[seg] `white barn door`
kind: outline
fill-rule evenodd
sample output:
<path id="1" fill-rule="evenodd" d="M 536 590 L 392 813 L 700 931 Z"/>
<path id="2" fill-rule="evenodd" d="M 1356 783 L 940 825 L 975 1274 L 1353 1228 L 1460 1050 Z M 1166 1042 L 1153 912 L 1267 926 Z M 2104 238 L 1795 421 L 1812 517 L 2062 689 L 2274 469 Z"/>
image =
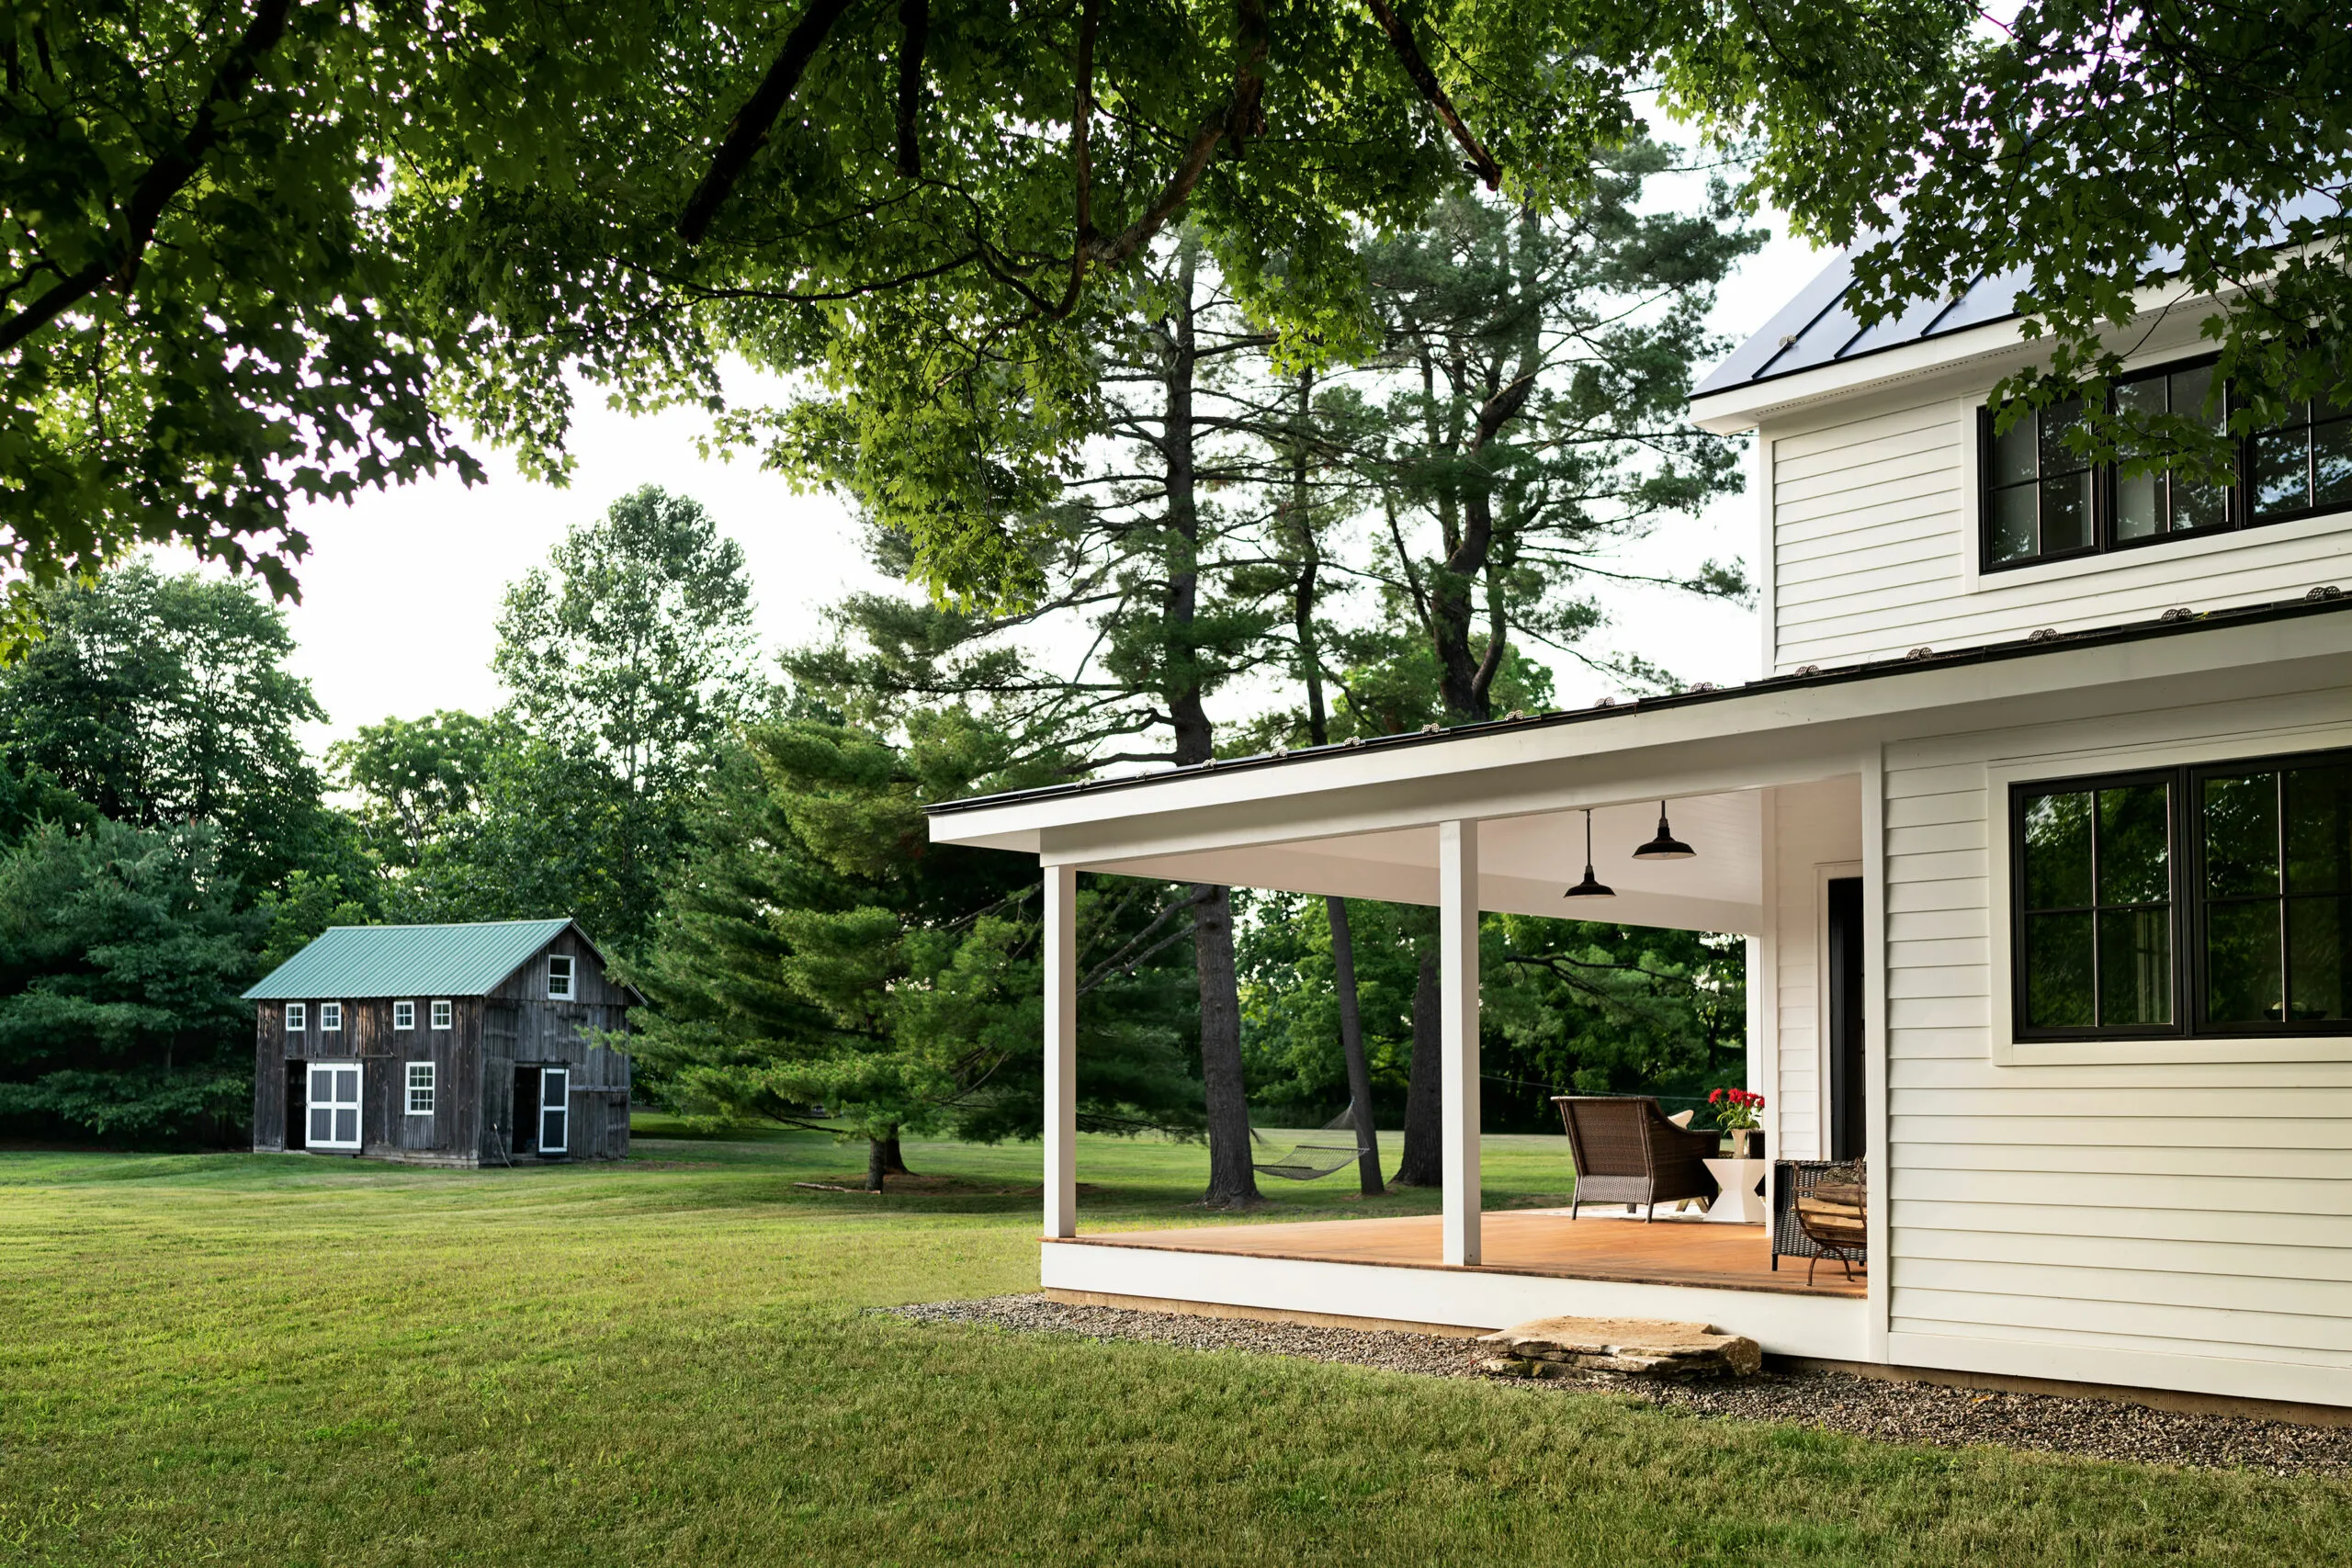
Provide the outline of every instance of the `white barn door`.
<path id="1" fill-rule="evenodd" d="M 361 1148 L 360 1108 L 363 1068 L 357 1064 L 311 1064 L 308 1075 L 308 1148 L 356 1152 Z"/>
<path id="2" fill-rule="evenodd" d="M 541 1079 L 539 1154 L 568 1153 L 569 1107 L 569 1068 L 548 1067 L 542 1070 Z"/>

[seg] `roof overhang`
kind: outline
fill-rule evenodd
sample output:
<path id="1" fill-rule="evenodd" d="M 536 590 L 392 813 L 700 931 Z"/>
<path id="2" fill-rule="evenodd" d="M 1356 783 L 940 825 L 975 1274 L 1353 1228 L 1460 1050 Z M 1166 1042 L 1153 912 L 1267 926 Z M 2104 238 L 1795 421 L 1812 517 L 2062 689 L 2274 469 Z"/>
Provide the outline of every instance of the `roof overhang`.
<path id="1" fill-rule="evenodd" d="M 1741 434 L 1798 412 L 1883 394 L 1902 388 L 1932 395 L 1940 380 L 1981 386 L 2047 357 L 2047 340 L 2027 335 L 2024 321 L 2012 314 L 1996 320 L 1923 336 L 1905 336 L 1781 374 L 1768 373 L 1694 393 L 1689 403 L 1690 417 L 1702 428 L 1720 434 Z M 2220 296 L 2185 301 L 2171 290 L 2151 288 L 2138 291 L 2139 313 L 2132 321 L 2102 329 L 2103 341 L 2131 360 L 2170 357 L 2198 350 L 2203 316 Z"/>
<path id="2" fill-rule="evenodd" d="M 1763 681 L 1747 686 L 1278 755 L 1223 761 L 1158 774 L 944 803 L 929 809 L 933 840 L 1035 854 L 1045 863 L 1162 875 L 1198 875 L 1209 854 L 1233 871 L 1318 852 L 1318 841 L 1422 829 L 1448 819 L 1496 820 L 1678 797 L 1716 795 L 1855 773 L 1887 741 L 2243 699 L 2251 689 L 2289 693 L 2352 684 L 2352 600 L 2305 601 Z M 1285 886 L 1272 875 L 1216 877 L 1244 886 Z"/>

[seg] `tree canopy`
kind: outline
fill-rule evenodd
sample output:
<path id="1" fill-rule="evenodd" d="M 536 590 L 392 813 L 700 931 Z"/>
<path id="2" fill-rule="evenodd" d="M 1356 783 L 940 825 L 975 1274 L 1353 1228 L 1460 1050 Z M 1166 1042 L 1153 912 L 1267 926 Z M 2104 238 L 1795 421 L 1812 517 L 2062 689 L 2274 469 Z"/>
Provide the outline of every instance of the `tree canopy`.
<path id="1" fill-rule="evenodd" d="M 2197 412 L 2152 412 L 2090 398 L 2073 439 L 2087 456 L 2134 455 L 2143 467 L 2174 457 L 2217 478 L 2228 461 L 2228 438 L 2278 420 L 2288 403 L 2322 396 L 2352 406 L 2352 276 L 2343 258 L 2352 222 L 2352 28 L 2340 3 L 2301 0 L 2253 6 L 2206 0 L 2028 0 L 2005 28 L 1988 29 L 1920 77 L 1911 112 L 1877 124 L 1826 118 L 1809 125 L 1772 113 L 1757 188 L 1822 241 L 1856 246 L 1854 306 L 1866 322 L 1956 296 L 1983 278 L 2014 293 L 2028 333 L 2047 340 L 2050 358 L 2007 378 L 1999 394 L 2044 404 L 2103 386 L 2142 339 L 2125 329 L 2146 310 L 2190 311 L 2233 392 L 2226 433 Z"/>
<path id="2" fill-rule="evenodd" d="M 1597 155 L 1631 139 L 1661 62 L 1680 101 L 1795 127 L 1828 110 L 1868 136 L 1932 84 L 1965 11 L 1946 0 L 1816 0 L 1798 11 L 1566 0 L 1273 7 L 1260 0 L 1070 0 L 1037 6 L 987 0 L 571 7 L 397 0 L 360 11 L 269 0 L 237 7 L 106 0 L 13 13 L 0 28 L 0 365 L 9 396 L 0 455 L 0 558 L 33 581 L 95 568 L 143 540 L 181 539 L 292 591 L 296 497 L 346 497 L 447 465 L 478 474 L 442 421 L 469 421 L 537 472 L 557 472 L 581 378 L 634 406 L 679 398 L 718 403 L 718 361 L 729 352 L 856 393 L 815 425 L 747 413 L 741 434 L 784 424 L 786 456 L 851 443 L 863 500 L 906 529 L 922 581 L 991 605 L 1026 597 L 1038 580 L 1016 519 L 1035 515 L 1091 424 L 1091 343 L 1141 285 L 1133 267 L 1180 220 L 1193 226 L 1245 306 L 1302 355 L 1341 355 L 1368 340 L 1357 248 L 1370 235 L 1410 224 L 1463 173 L 1542 209 L 1585 190 Z"/>

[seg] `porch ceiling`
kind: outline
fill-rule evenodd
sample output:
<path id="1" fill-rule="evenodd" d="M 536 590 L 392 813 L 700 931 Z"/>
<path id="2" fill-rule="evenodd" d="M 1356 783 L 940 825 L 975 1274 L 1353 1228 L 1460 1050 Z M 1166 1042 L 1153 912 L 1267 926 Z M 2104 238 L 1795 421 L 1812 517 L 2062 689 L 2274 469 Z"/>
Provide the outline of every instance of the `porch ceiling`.
<path id="1" fill-rule="evenodd" d="M 1636 862 L 1631 852 L 1657 831 L 1656 800 L 1602 805 L 1593 811 L 1592 845 L 1596 875 L 1619 897 L 1577 907 L 1564 902 L 1563 891 L 1579 878 L 1585 862 L 1582 811 L 1566 810 L 1490 818 L 1479 824 L 1480 908 L 1532 915 L 1596 917 L 1636 925 L 1753 933 L 1761 928 L 1761 796 L 1758 791 L 1734 791 L 1676 798 L 1668 804 L 1674 832 L 1698 853 L 1681 862 Z M 1078 862 L 1088 871 L 1425 905 L 1439 903 L 1437 829 L 1426 827 L 1303 839 L 1255 846 Z"/>

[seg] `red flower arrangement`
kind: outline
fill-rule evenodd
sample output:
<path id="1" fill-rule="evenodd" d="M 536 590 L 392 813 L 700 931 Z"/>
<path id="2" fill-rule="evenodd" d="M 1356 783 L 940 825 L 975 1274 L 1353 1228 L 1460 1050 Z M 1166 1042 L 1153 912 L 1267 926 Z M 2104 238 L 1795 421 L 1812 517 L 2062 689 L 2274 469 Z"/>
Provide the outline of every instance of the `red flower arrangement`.
<path id="1" fill-rule="evenodd" d="M 1765 1096 L 1741 1089 L 1718 1089 L 1711 1091 L 1709 1104 L 1715 1107 L 1719 1127 L 1727 1132 L 1756 1128 L 1760 1124 L 1757 1114 L 1765 1105 Z"/>

